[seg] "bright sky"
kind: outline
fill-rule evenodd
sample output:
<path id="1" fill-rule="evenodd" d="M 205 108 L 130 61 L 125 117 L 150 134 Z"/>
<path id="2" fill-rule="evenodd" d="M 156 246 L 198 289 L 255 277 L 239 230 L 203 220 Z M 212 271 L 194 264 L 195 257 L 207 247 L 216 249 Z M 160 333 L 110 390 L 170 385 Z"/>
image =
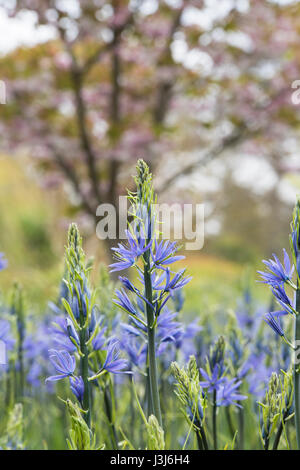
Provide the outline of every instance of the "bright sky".
<path id="1" fill-rule="evenodd" d="M 53 37 L 53 31 L 48 27 L 42 26 L 37 29 L 35 26 L 35 15 L 28 12 L 21 15 L 17 18 L 8 18 L 4 10 L 0 8 L 0 54 L 4 54 L 12 50 L 19 45 L 32 45 L 38 42 L 46 41 Z"/>
<path id="2" fill-rule="evenodd" d="M 4 9 L 0 7 L 0 54 L 4 54 L 12 50 L 17 46 L 22 44 L 27 45 L 31 45 L 38 42 L 45 41 L 53 37 L 53 32 L 50 27 L 45 26 L 37 28 L 35 26 L 35 14 L 27 12 L 15 19 L 8 17 Z M 209 29 L 215 19 L 222 19 L 230 9 L 234 2 L 240 11 L 246 11 L 249 4 L 249 0 L 204 0 L 204 6 L 201 11 L 191 6 L 187 8 L 183 20 L 186 24 L 196 23 L 204 29 Z M 158 8 L 159 4 L 158 0 L 144 0 L 143 10 L 145 14 L 151 14 Z M 178 0 L 169 0 L 170 3 L 178 3 Z M 70 11 L 70 0 L 68 0 L 67 7 Z M 61 0 L 61 6 L 66 7 L 62 4 L 65 0 Z"/>
<path id="3" fill-rule="evenodd" d="M 0 54 L 4 54 L 12 50 L 19 45 L 31 45 L 40 42 L 46 41 L 54 36 L 54 32 L 47 26 L 35 27 L 35 15 L 29 12 L 19 15 L 18 19 L 8 18 L 4 9 L 0 6 Z M 220 19 L 227 14 L 233 3 L 242 12 L 246 12 L 249 6 L 250 0 L 204 0 L 204 6 L 201 11 L 191 7 L 187 8 L 184 20 L 187 23 L 198 23 L 203 29 L 210 28 L 213 20 L 217 18 Z M 145 0 L 145 7 L 144 11 L 148 13 L 155 11 L 159 4 L 157 0 Z M 283 5 L 299 1 L 297 0 L 268 0 Z M 70 0 L 60 0 L 62 7 L 65 1 L 69 11 L 70 8 Z M 239 37 L 237 38 L 229 38 L 234 42 L 239 42 L 246 39 Z M 177 3 L 181 0 L 167 0 L 171 3 Z M 245 43 L 242 47 L 246 48 L 250 46 Z"/>

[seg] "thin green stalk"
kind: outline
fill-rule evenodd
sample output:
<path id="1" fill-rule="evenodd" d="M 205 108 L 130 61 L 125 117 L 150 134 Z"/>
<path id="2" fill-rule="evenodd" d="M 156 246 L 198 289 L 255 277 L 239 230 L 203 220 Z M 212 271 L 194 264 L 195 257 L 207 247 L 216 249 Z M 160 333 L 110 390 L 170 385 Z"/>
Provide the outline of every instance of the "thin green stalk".
<path id="1" fill-rule="evenodd" d="M 266 438 L 264 444 L 264 450 L 267 451 L 269 450 L 269 438 Z"/>
<path id="2" fill-rule="evenodd" d="M 87 329 L 83 327 L 80 333 L 80 349 L 83 354 L 80 361 L 81 373 L 82 378 L 84 383 L 83 408 L 86 412 L 83 417 L 85 421 L 89 428 L 91 427 L 91 405 L 90 388 L 90 384 L 88 378 L 89 377 L 88 370 L 88 349 L 86 344 L 87 338 Z"/>
<path id="3" fill-rule="evenodd" d="M 19 382 L 18 397 L 18 401 L 23 401 L 24 395 L 25 382 L 24 365 L 23 349 L 24 335 L 24 325 L 22 321 L 18 319 L 18 351 L 19 373 Z"/>
<path id="4" fill-rule="evenodd" d="M 228 427 L 232 439 L 234 438 L 235 432 L 234 427 L 232 421 L 230 410 L 230 406 L 226 406 L 228 407 L 225 407 L 225 411 Z"/>
<path id="5" fill-rule="evenodd" d="M 113 421 L 113 416 L 111 399 L 109 391 L 107 386 L 105 386 L 104 393 L 104 398 L 105 410 L 109 423 L 110 433 L 113 450 L 118 450 L 117 437 L 116 430 Z"/>
<path id="6" fill-rule="evenodd" d="M 213 395 L 213 434 L 213 438 L 214 448 L 216 451 L 218 447 L 217 436 L 217 407 L 216 390 L 214 390 Z"/>
<path id="7" fill-rule="evenodd" d="M 273 450 L 277 450 L 279 444 L 283 429 L 283 422 L 285 425 L 285 421 L 287 417 L 288 413 L 285 413 L 280 423 L 279 427 L 277 431 L 273 445 Z"/>
<path id="8" fill-rule="evenodd" d="M 295 407 L 295 424 L 298 450 L 300 450 L 300 374 L 299 365 L 295 360 L 294 369 L 294 385 Z M 297 314 L 295 321 L 295 348 L 299 344 L 300 338 L 300 313 Z M 295 308 L 297 312 L 300 312 L 300 293 L 299 282 L 298 284 L 298 288 L 296 292 L 296 306 Z"/>
<path id="9" fill-rule="evenodd" d="M 134 441 L 135 439 L 135 413 L 134 400 L 134 396 L 131 392 L 130 395 L 130 418 L 131 440 Z M 130 386 L 130 390 L 131 390 L 133 381 L 133 378 L 131 374 L 129 374 L 129 378 L 128 376 Z"/>
<path id="10" fill-rule="evenodd" d="M 238 439 L 239 446 L 239 450 L 243 450 L 244 448 L 244 410 L 243 408 L 239 408 L 238 411 L 239 430 L 239 441 Z"/>
<path id="11" fill-rule="evenodd" d="M 16 392 L 15 394 L 18 402 L 22 402 L 24 397 L 25 380 L 24 363 L 24 350 L 23 346 L 25 334 L 24 308 L 22 288 L 17 284 L 15 284 L 13 293 L 12 310 L 16 317 L 17 335 L 17 348 L 18 366 L 19 364 L 18 373 L 18 378 L 16 381 Z"/>
<path id="12" fill-rule="evenodd" d="M 150 271 L 150 250 L 148 250 L 144 256 L 145 265 L 144 270 L 145 296 L 149 303 L 146 304 L 147 321 L 148 343 L 149 371 L 150 385 L 152 401 L 152 406 L 154 414 L 159 422 L 160 426 L 162 426 L 162 422 L 160 402 L 159 391 L 158 387 L 157 366 L 156 356 L 155 339 L 154 314 L 153 310 L 151 306 L 153 300 L 152 287 L 152 283 Z"/>
<path id="13" fill-rule="evenodd" d="M 149 365 L 149 360 L 148 353 L 147 351 L 147 355 L 146 380 L 146 405 L 148 417 L 152 414 L 153 414 L 153 404 L 151 390 L 150 380 Z"/>
<path id="14" fill-rule="evenodd" d="M 209 450 L 206 435 L 203 427 L 200 427 L 198 432 L 197 433 L 197 438 L 199 449 L 200 450 Z M 199 438 L 201 442 L 202 449 L 200 449 L 199 442 Z"/>
<path id="15" fill-rule="evenodd" d="M 200 433 L 200 431 L 197 431 L 196 433 L 198 448 L 200 450 L 204 450 L 202 440 Z"/>

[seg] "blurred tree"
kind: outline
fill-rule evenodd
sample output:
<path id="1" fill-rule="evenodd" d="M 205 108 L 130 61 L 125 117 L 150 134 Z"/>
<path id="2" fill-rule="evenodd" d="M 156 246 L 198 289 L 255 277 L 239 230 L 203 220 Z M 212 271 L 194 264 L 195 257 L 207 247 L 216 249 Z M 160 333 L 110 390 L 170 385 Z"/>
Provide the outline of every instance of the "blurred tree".
<path id="1" fill-rule="evenodd" d="M 243 263 L 245 262 L 254 263 L 261 258 L 270 257 L 273 252 L 280 253 L 281 247 L 289 248 L 289 241 L 286 235 L 289 229 L 290 221 L 290 206 L 281 201 L 278 193 L 275 188 L 266 190 L 262 198 L 261 194 L 256 194 L 237 184 L 232 179 L 230 174 L 227 174 L 222 183 L 222 189 L 216 197 L 214 215 L 222 224 L 222 230 L 223 236 L 218 236 L 212 249 L 226 258 L 232 259 Z"/>
<path id="2" fill-rule="evenodd" d="M 3 142 L 8 148 L 26 147 L 36 158 L 40 169 L 44 171 L 46 185 L 67 181 L 73 203 L 96 221 L 96 207 L 101 203 L 117 204 L 118 196 L 133 162 L 139 157 L 145 158 L 158 173 L 158 191 L 165 191 L 182 177 L 238 145 L 245 151 L 257 153 L 272 159 L 276 148 L 276 166 L 282 168 L 281 161 L 291 150 L 286 144 L 288 139 L 297 139 L 298 109 L 290 104 L 291 83 L 299 74 L 298 32 L 300 7 L 297 3 L 282 7 L 276 2 L 256 0 L 215 1 L 201 0 L 67 0 L 0 0 L 0 4 L 13 17 L 27 10 L 35 13 L 37 26 L 47 25 L 56 36 L 53 41 L 27 49 L 20 49 L 1 59 L 1 76 L 8 84 L 8 105 L 3 108 L 0 125 Z"/>

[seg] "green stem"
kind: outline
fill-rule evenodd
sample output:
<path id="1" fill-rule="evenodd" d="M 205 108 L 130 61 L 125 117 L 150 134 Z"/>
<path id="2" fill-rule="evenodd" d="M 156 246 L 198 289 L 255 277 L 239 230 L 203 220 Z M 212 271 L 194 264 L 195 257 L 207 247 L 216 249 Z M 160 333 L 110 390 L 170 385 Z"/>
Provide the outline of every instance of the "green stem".
<path id="1" fill-rule="evenodd" d="M 203 450 L 209 450 L 206 435 L 203 427 L 200 427 L 199 431 L 197 432 L 197 436 L 198 444 L 199 446 L 199 438 L 200 438 Z"/>
<path id="2" fill-rule="evenodd" d="M 216 394 L 216 390 L 214 390 L 213 395 L 213 438 L 214 448 L 216 451 L 218 446 L 217 439 L 217 407 Z"/>
<path id="3" fill-rule="evenodd" d="M 297 440 L 297 445 L 299 451 L 300 449 L 300 377 L 299 364 L 297 364 L 295 359 L 294 370 L 294 383 L 295 405 L 295 424 Z M 298 313 L 296 317 L 295 324 L 295 347 L 297 348 L 298 343 L 300 340 L 300 314 Z M 299 282 L 298 284 L 298 288 L 296 292 L 296 311 L 299 312 L 300 310 L 300 293 Z"/>
<path id="4" fill-rule="evenodd" d="M 18 401 L 23 401 L 24 395 L 25 382 L 24 367 L 23 347 L 24 337 L 24 325 L 22 319 L 18 318 L 18 351 L 19 373 L 19 382 L 18 397 Z"/>
<path id="5" fill-rule="evenodd" d="M 154 313 L 151 307 L 153 300 L 152 287 L 152 283 L 150 271 L 150 251 L 148 250 L 144 255 L 145 266 L 144 269 L 145 296 L 149 303 L 150 304 L 146 303 L 147 322 L 148 342 L 149 371 L 150 387 L 151 390 L 152 404 L 153 411 L 161 427 L 162 426 L 162 422 L 160 402 L 159 391 L 158 387 L 157 366 L 156 356 L 155 341 Z"/>
<path id="6" fill-rule="evenodd" d="M 228 427 L 232 439 L 234 438 L 235 432 L 234 427 L 232 421 L 230 410 L 230 406 L 226 406 L 228 407 L 225 407 L 225 411 Z"/>
<path id="7" fill-rule="evenodd" d="M 200 436 L 200 431 L 197 431 L 196 433 L 198 448 L 199 450 L 203 450 L 203 445 L 201 435 Z"/>
<path id="8" fill-rule="evenodd" d="M 283 422 L 285 425 L 285 423 L 288 413 L 285 413 L 283 416 L 276 434 L 273 446 L 273 450 L 277 450 L 279 444 L 283 429 Z"/>
<path id="9" fill-rule="evenodd" d="M 87 338 L 87 329 L 83 328 L 80 332 L 80 349 L 83 354 L 80 361 L 81 373 L 82 378 L 84 383 L 83 408 L 86 412 L 83 416 L 85 421 L 89 428 L 91 427 L 91 405 L 90 388 L 90 384 L 88 378 L 88 349 L 86 344 Z"/>
<path id="10" fill-rule="evenodd" d="M 134 394 L 132 393 L 130 393 L 130 413 L 131 417 L 130 422 L 131 435 L 131 439 L 134 443 L 135 437 L 135 415 L 134 398 Z M 130 391 L 131 391 L 133 384 L 133 378 L 131 374 L 129 374 L 129 378 L 128 376 L 130 387 Z"/>
<path id="11" fill-rule="evenodd" d="M 150 381 L 149 365 L 148 352 L 147 354 L 147 360 L 148 364 L 146 370 L 146 398 L 147 412 L 148 418 L 152 413 L 153 415 L 153 407 L 152 402 L 153 404 L 152 397 Z"/>
<path id="12" fill-rule="evenodd" d="M 104 397 L 105 409 L 106 413 L 109 423 L 111 440 L 112 444 L 113 450 L 118 450 L 117 437 L 116 430 L 113 421 L 113 416 L 111 399 L 109 391 L 107 386 L 105 386 L 104 393 Z"/>
<path id="13" fill-rule="evenodd" d="M 244 412 L 243 408 L 239 408 L 238 411 L 239 429 L 239 450 L 243 450 L 244 446 Z"/>
<path id="14" fill-rule="evenodd" d="M 267 451 L 269 450 L 269 438 L 266 438 L 264 444 L 264 450 Z"/>

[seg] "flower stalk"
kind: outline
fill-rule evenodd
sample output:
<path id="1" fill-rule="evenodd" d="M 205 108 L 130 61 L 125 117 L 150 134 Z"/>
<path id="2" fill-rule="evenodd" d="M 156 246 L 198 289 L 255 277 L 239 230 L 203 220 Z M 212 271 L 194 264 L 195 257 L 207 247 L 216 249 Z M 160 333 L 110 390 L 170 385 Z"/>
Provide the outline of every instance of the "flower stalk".
<path id="1" fill-rule="evenodd" d="M 153 302 L 152 285 L 150 269 L 150 249 L 144 255 L 145 266 L 144 269 L 145 297 L 149 303 L 146 304 L 147 321 L 148 345 L 149 371 L 150 390 L 150 394 L 152 405 L 153 412 L 158 421 L 159 425 L 162 426 L 162 421 L 160 401 L 158 385 L 157 368 L 156 354 L 155 339 L 155 324 L 154 326 L 155 319 L 153 311 L 151 307 L 152 302 Z"/>
<path id="2" fill-rule="evenodd" d="M 16 316 L 17 336 L 17 344 L 18 370 L 19 370 L 18 377 L 17 386 L 16 397 L 18 401 L 22 401 L 24 394 L 25 382 L 24 359 L 24 349 L 25 329 L 24 308 L 24 304 L 22 288 L 16 283 L 13 290 L 12 299 L 11 313 Z"/>
<path id="3" fill-rule="evenodd" d="M 185 269 L 175 273 L 170 270 L 170 265 L 184 257 L 177 255 L 178 247 L 176 242 L 164 241 L 157 241 L 159 233 L 156 229 L 155 197 L 153 189 L 152 176 L 147 165 L 142 159 L 137 162 L 136 193 L 129 192 L 128 199 L 131 204 L 129 215 L 131 222 L 126 232 L 128 244 L 120 244 L 113 249 L 116 262 L 111 265 L 111 272 L 124 270 L 131 267 L 137 270 L 139 284 L 135 285 L 127 278 L 123 276 L 118 277 L 122 284 L 122 289 L 116 291 L 116 299 L 114 303 L 129 315 L 131 322 L 130 331 L 145 342 L 146 356 L 146 390 L 148 413 L 148 417 L 153 413 L 159 425 L 162 428 L 162 417 L 158 382 L 157 359 L 157 353 L 160 342 L 172 335 L 172 321 L 168 324 L 165 316 L 170 314 L 164 309 L 168 301 L 176 290 L 180 289 L 189 282 L 190 278 L 185 276 Z M 166 323 L 164 328 L 170 332 L 161 337 L 158 332 L 162 330 L 162 322 Z M 130 296 L 136 300 L 131 301 Z"/>
<path id="4" fill-rule="evenodd" d="M 294 345 L 295 351 L 300 343 L 300 199 L 298 199 L 294 212 L 291 226 L 292 232 L 290 237 L 290 241 L 297 278 L 297 288 L 295 294 L 295 341 Z M 294 355 L 294 390 L 295 412 L 295 423 L 297 443 L 298 451 L 300 448 L 300 372 L 299 365 L 297 362 L 297 354 Z"/>
<path id="5" fill-rule="evenodd" d="M 215 389 L 213 392 L 213 401 L 212 420 L 213 439 L 214 450 L 216 450 L 218 449 L 217 430 L 217 392 Z"/>
<path id="6" fill-rule="evenodd" d="M 299 451 L 300 449 L 300 372 L 299 365 L 296 360 L 296 356 L 295 354 L 294 373 L 294 382 L 295 404 L 295 425 L 296 429 L 297 445 Z M 298 313 L 295 318 L 295 348 L 300 342 L 300 314 Z M 299 281 L 298 286 L 296 293 L 296 308 L 297 312 L 300 312 L 300 292 Z"/>

